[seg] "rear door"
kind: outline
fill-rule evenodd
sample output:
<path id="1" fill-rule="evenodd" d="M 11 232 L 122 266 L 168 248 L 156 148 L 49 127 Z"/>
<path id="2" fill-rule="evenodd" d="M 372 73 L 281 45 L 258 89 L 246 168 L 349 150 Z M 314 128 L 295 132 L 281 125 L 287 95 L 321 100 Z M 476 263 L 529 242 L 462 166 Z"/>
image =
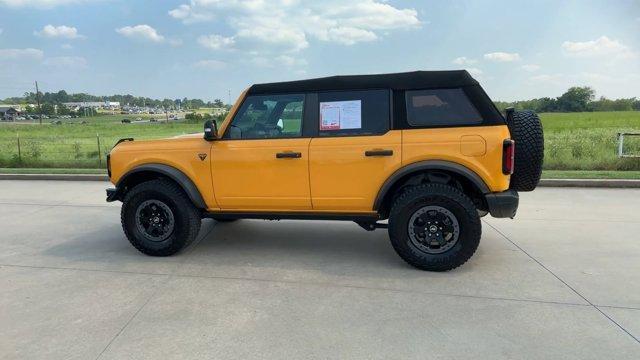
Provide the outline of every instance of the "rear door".
<path id="1" fill-rule="evenodd" d="M 305 94 L 278 94 L 275 95 L 248 96 L 226 130 L 221 140 L 212 142 L 212 168 L 214 193 L 221 209 L 245 211 L 277 210 L 279 211 L 312 209 L 309 185 L 308 151 L 310 138 L 303 136 L 302 124 Z"/>
<path id="2" fill-rule="evenodd" d="M 390 90 L 381 89 L 377 90 L 340 91 L 318 93 L 309 106 L 313 108 L 314 121 L 316 133 L 310 144 L 309 157 L 310 183 L 313 209 L 341 212 L 357 212 L 372 211 L 373 203 L 378 191 L 386 179 L 401 166 L 401 131 L 390 131 Z"/>

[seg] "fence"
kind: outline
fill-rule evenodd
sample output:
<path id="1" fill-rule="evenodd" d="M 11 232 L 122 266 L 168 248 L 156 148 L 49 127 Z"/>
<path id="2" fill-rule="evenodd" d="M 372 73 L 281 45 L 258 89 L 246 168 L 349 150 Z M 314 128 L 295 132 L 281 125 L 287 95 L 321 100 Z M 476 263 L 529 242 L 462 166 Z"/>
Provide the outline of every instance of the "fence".
<path id="1" fill-rule="evenodd" d="M 44 136 L 16 134 L 0 137 L 0 167 L 49 168 L 106 168 L 106 155 L 119 138 L 126 137 L 122 135 L 104 136 L 97 134 L 93 136 Z M 545 169 L 570 170 L 640 170 L 640 157 L 618 156 L 620 145 L 615 133 L 612 134 L 610 130 L 594 131 L 571 130 L 566 132 L 545 134 L 545 156 L 544 165 Z M 640 154 L 640 136 L 626 136 L 624 140 L 624 155 Z M 147 133 L 137 138 L 158 138 L 183 133 L 184 129 L 179 131 L 156 134 Z"/>
<path id="2" fill-rule="evenodd" d="M 118 138 L 103 137 L 98 134 L 93 137 L 30 137 L 17 134 L 14 138 L 0 138 L 0 167 L 23 167 L 38 168 L 63 167 L 86 168 L 106 168 L 106 155 Z"/>
<path id="3" fill-rule="evenodd" d="M 626 133 L 620 132 L 622 133 L 618 133 L 618 158 L 640 158 L 640 150 L 639 152 L 636 145 L 636 152 L 629 153 L 625 153 L 625 147 L 624 143 L 625 137 L 629 138 L 633 137 L 640 138 L 640 133 Z M 628 149 L 632 146 L 627 146 Z"/>

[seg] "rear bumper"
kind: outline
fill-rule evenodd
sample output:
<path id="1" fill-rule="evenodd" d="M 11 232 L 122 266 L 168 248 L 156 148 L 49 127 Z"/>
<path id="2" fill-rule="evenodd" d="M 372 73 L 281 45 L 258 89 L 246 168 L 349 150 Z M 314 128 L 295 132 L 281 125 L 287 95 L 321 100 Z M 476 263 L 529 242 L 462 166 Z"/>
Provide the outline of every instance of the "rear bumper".
<path id="1" fill-rule="evenodd" d="M 485 195 L 486 203 L 487 201 L 488 210 L 492 217 L 499 218 L 513 218 L 516 214 L 519 202 L 519 196 L 517 191 L 513 190 L 508 190 L 503 192 L 491 193 Z"/>

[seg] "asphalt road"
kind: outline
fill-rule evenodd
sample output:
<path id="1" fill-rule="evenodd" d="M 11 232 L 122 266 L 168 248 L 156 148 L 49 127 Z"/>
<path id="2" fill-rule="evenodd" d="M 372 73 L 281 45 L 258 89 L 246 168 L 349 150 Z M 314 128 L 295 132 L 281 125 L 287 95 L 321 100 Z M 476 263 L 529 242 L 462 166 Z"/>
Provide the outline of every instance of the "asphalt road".
<path id="1" fill-rule="evenodd" d="M 482 242 L 475 256 L 465 266 L 447 273 L 422 272 L 405 265 L 391 247 L 385 230 L 366 232 L 353 223 L 331 222 L 243 220 L 224 224 L 206 220 L 198 241 L 179 256 L 157 259 L 139 254 L 124 238 L 119 221 L 119 205 L 103 202 L 105 182 L 0 181 L 0 359 L 65 359 L 338 358 L 416 358 L 488 358 L 640 359 L 640 190 L 543 188 L 521 196 L 521 207 L 516 220 L 484 218 Z"/>

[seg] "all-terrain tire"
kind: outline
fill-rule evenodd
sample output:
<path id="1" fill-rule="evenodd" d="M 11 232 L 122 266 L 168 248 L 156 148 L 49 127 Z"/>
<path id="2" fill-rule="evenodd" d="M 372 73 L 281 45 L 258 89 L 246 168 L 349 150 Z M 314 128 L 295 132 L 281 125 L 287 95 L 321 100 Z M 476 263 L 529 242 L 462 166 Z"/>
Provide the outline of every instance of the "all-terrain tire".
<path id="1" fill-rule="evenodd" d="M 455 268 L 463 264 L 476 252 L 481 236 L 481 224 L 479 215 L 471 199 L 459 190 L 448 185 L 431 183 L 410 187 L 396 198 L 392 206 L 389 218 L 389 234 L 392 245 L 399 256 L 409 264 L 419 269 L 433 271 L 447 271 Z M 454 215 L 459 225 L 459 234 L 457 242 L 449 249 L 441 253 L 434 254 L 424 251 L 414 244 L 409 235 L 409 222 L 413 214 L 427 206 L 437 206 L 445 209 Z"/>
<path id="2" fill-rule="evenodd" d="M 515 111 L 508 119 L 508 125 L 512 138 L 515 142 L 515 155 L 514 172 L 511 176 L 510 184 L 510 188 L 517 191 L 530 191 L 534 190 L 539 182 L 541 176 L 544 154 L 544 141 L 542 124 L 537 114 L 532 111 L 526 110 L 524 111 Z"/>
<path id="3" fill-rule="evenodd" d="M 197 237 L 201 224 L 201 216 L 199 211 L 180 187 L 175 183 L 166 179 L 156 179 L 139 184 L 132 188 L 124 197 L 121 212 L 121 221 L 124 232 L 131 244 L 142 253 L 153 256 L 169 256 L 178 252 L 187 246 Z M 138 209 L 147 201 L 158 201 L 166 205 L 173 215 L 173 228 L 169 235 L 161 241 L 151 241 L 136 223 Z"/>

